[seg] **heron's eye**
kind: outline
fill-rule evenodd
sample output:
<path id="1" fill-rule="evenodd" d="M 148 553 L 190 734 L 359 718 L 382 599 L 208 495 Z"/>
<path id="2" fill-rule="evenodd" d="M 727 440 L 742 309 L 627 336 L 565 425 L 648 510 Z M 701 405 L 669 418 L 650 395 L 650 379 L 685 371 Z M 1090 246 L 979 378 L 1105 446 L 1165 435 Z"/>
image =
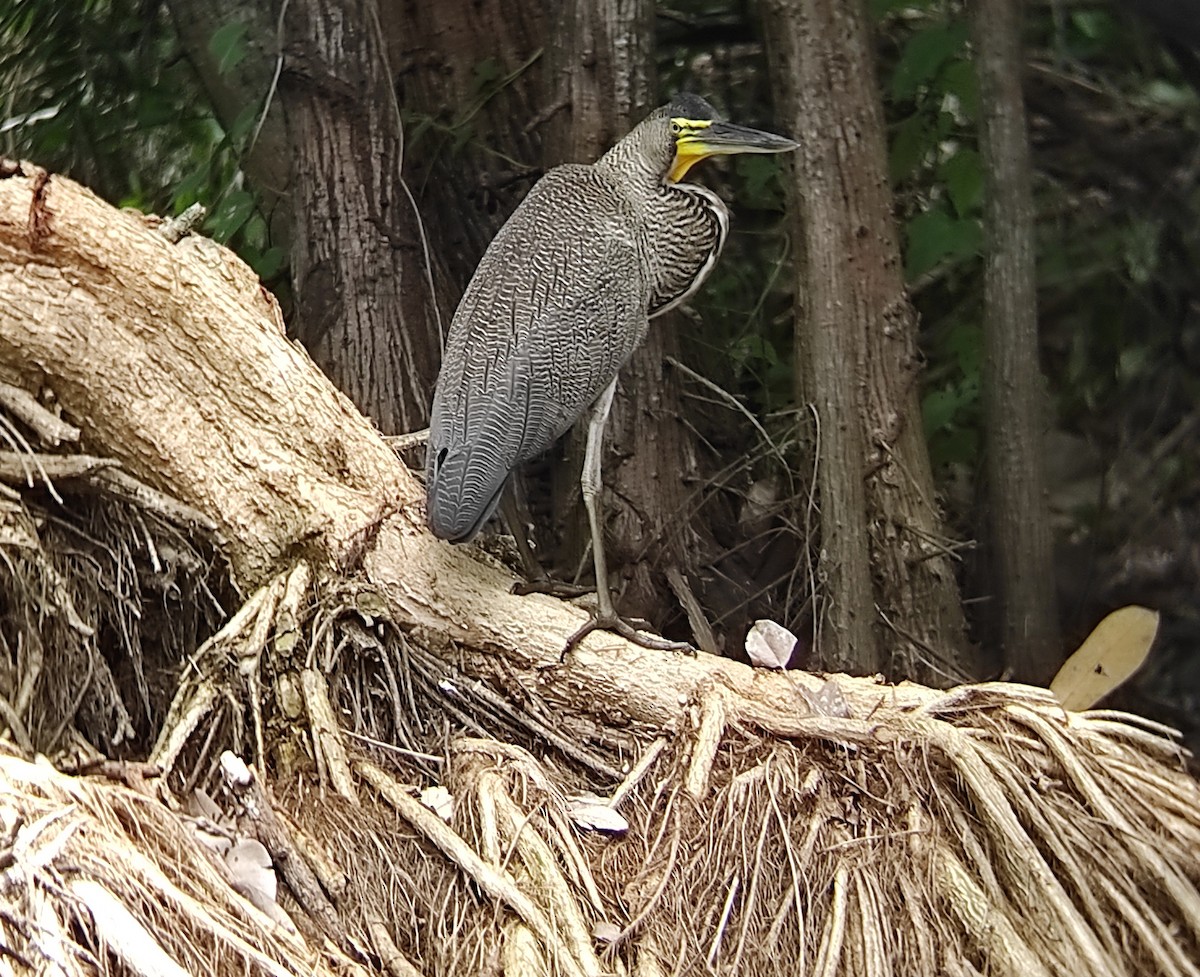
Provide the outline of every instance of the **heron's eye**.
<path id="1" fill-rule="evenodd" d="M 680 125 L 677 121 L 672 120 L 670 124 L 671 132 L 677 135 L 682 131 L 682 127 Z"/>

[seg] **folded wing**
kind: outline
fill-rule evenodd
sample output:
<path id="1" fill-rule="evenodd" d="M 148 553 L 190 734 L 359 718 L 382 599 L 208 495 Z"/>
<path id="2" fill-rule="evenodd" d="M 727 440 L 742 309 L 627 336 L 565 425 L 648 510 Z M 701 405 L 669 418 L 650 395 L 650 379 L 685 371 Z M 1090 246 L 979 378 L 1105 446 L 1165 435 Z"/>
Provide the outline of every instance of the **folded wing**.
<path id="1" fill-rule="evenodd" d="M 614 377 L 645 336 L 650 291 L 639 255 L 636 227 L 622 194 L 589 166 L 565 166 L 551 171 L 538 183 L 490 245 L 454 317 L 435 394 L 426 463 L 429 523 L 436 535 L 456 542 L 472 538 L 494 511 L 506 480 L 517 465 L 545 450 L 579 418 Z"/>

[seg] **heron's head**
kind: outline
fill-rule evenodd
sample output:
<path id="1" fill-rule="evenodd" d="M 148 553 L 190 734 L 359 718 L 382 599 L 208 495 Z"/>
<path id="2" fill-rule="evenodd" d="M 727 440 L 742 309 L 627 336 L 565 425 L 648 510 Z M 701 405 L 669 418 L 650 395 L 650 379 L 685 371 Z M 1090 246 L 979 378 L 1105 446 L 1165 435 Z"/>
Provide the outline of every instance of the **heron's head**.
<path id="1" fill-rule="evenodd" d="M 680 93 L 666 106 L 655 113 L 668 138 L 665 148 L 665 179 L 672 183 L 680 181 L 695 164 L 711 156 L 752 153 L 771 154 L 795 150 L 799 144 L 789 138 L 724 121 L 707 101 L 693 94 Z"/>

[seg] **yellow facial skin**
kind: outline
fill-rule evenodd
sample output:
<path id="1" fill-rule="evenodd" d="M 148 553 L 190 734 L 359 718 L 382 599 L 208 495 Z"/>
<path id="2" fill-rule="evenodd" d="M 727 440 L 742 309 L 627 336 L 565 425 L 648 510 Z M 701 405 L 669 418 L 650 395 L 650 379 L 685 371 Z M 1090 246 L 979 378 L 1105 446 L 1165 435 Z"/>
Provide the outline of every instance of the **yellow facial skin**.
<path id="1" fill-rule="evenodd" d="M 683 118 L 672 118 L 669 124 L 675 139 L 675 157 L 666 178 L 671 182 L 679 182 L 697 162 L 714 155 L 759 154 L 772 154 L 792 151 L 798 148 L 798 143 L 789 138 L 720 120 L 698 120 Z"/>
<path id="2" fill-rule="evenodd" d="M 691 120 L 683 118 L 672 118 L 671 129 L 676 138 L 676 156 L 667 177 L 670 182 L 679 182 L 692 166 L 704 159 L 721 151 L 705 144 L 702 138 L 702 132 L 713 124 L 708 120 Z"/>

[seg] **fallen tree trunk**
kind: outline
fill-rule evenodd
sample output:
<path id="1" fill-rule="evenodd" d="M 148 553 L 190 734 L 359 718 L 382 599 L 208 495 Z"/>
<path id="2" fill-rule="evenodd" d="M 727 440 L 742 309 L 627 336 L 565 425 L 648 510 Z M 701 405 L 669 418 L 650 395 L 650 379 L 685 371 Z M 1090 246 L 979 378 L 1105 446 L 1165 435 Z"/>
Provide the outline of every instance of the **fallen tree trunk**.
<path id="1" fill-rule="evenodd" d="M 124 973 L 149 972 L 174 959 L 187 972 L 347 973 L 728 973 L 1086 975 L 1200 973 L 1200 794 L 1170 736 L 1113 714 L 1065 714 L 1045 690 L 996 684 L 941 691 L 854 678 L 766 672 L 721 659 L 650 652 L 600 633 L 559 661 L 584 612 L 550 597 L 510 595 L 511 574 L 478 553 L 437 542 L 424 528 L 420 487 L 375 431 L 284 336 L 274 302 L 233 255 L 199 238 L 172 244 L 146 216 L 116 211 L 70 181 L 24 165 L 0 164 L 0 380 L 38 396 L 23 411 L 59 405 L 92 459 L 71 469 L 75 478 L 119 463 L 126 476 L 174 499 L 171 517 L 212 535 L 246 601 L 218 632 L 174 668 L 180 685 L 151 757 L 162 769 L 93 765 L 129 783 L 117 788 L 0 756 L 0 862 L 19 884 L 0 887 L 0 947 L 82 974 L 72 942 L 110 947 Z M 299 936 L 259 875 L 237 875 L 227 852 L 217 868 L 194 842 L 199 829 L 254 839 L 287 883 Z M 253 755 L 256 773 L 224 755 L 219 768 L 236 821 L 192 789 L 219 783 L 215 753 L 227 745 Z M 36 520 L 21 512 L 23 537 L 13 545 L 0 507 L 0 547 L 36 548 Z M 22 712 L 0 697 L 0 729 L 14 730 Z M 21 662 L 0 661 L 0 693 L 6 685 Z M 202 806 L 194 826 L 177 815 L 185 803 Z"/>
<path id="2" fill-rule="evenodd" d="M 300 557 L 344 574 L 361 568 L 383 594 L 398 622 L 448 637 L 487 658 L 500 654 L 542 693 L 573 700 L 583 688 L 597 712 L 659 725 L 671 724 L 708 684 L 728 690 L 745 719 L 785 735 L 808 709 L 789 680 L 722 659 L 653 656 L 612 634 L 595 634 L 560 665 L 565 640 L 585 620 L 585 612 L 552 597 L 510 595 L 511 576 L 492 563 L 435 539 L 423 527 L 423 491 L 379 434 L 285 336 L 275 301 L 237 257 L 202 237 L 186 237 L 175 245 L 154 231 L 155 221 L 127 211 L 119 212 L 67 179 L 31 170 L 0 181 L 0 369 L 13 382 L 35 391 L 48 387 L 67 415 L 81 422 L 85 445 L 99 445 L 131 473 L 210 517 L 239 587 L 251 592 Z"/>

